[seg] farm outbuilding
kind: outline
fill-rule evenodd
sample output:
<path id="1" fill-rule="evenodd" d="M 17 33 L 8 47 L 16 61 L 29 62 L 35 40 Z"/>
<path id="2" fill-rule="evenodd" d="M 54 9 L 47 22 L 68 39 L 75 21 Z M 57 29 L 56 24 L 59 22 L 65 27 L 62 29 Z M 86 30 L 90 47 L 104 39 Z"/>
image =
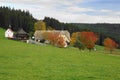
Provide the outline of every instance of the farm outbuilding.
<path id="1" fill-rule="evenodd" d="M 15 37 L 17 40 L 28 40 L 29 38 L 29 36 L 27 32 L 25 32 L 22 28 L 20 29 L 16 32 Z"/>

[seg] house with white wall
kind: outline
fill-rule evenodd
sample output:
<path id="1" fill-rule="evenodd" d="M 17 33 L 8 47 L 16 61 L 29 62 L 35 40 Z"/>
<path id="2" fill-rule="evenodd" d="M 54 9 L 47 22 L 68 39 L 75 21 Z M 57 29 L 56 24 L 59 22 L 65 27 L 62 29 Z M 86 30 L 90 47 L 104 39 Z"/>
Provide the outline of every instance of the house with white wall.
<path id="1" fill-rule="evenodd" d="M 11 28 L 8 28 L 5 32 L 5 37 L 8 38 L 13 38 L 14 37 L 14 33 Z"/>

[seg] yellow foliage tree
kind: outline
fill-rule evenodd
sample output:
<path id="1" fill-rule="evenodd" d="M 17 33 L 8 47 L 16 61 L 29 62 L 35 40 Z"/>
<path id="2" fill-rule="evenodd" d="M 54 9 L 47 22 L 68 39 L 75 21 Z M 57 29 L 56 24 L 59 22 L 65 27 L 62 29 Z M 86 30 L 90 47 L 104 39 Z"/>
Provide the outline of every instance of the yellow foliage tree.
<path id="1" fill-rule="evenodd" d="M 46 26 L 45 22 L 44 22 L 40 20 L 41 21 L 36 22 L 34 25 L 34 29 L 37 30 L 46 30 Z"/>
<path id="2" fill-rule="evenodd" d="M 73 45 L 74 45 L 77 40 L 78 34 L 78 32 L 74 32 L 71 37 L 71 39 L 70 44 Z"/>

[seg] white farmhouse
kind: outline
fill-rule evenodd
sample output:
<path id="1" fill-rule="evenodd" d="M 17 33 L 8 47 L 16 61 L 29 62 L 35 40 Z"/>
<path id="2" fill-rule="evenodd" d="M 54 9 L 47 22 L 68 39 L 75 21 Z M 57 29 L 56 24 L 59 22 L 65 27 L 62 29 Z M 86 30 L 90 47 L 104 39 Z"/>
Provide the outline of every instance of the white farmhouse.
<path id="1" fill-rule="evenodd" d="M 51 33 L 55 34 L 59 33 L 59 36 L 62 37 L 63 37 L 65 45 L 64 47 L 67 47 L 67 43 L 70 43 L 70 33 L 69 32 L 65 30 L 66 31 L 55 30 L 51 31 L 47 30 L 49 31 L 41 30 L 36 30 L 34 34 L 35 38 L 35 41 L 39 41 L 43 40 L 43 39 L 47 41 L 45 37 L 49 35 Z M 45 35 L 44 36 L 44 34 L 45 34 Z"/>
<path id="2" fill-rule="evenodd" d="M 13 38 L 14 33 L 13 32 L 9 27 L 5 32 L 5 37 L 8 38 Z"/>

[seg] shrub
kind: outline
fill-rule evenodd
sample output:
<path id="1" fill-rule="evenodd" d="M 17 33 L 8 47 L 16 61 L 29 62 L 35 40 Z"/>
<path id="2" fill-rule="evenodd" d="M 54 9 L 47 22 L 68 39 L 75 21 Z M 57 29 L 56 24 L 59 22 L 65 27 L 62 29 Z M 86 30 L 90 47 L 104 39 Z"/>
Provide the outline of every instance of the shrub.
<path id="1" fill-rule="evenodd" d="M 112 53 L 114 49 L 118 47 L 118 45 L 115 41 L 110 38 L 106 38 L 103 43 L 103 44 L 105 47 L 105 49 L 110 50 L 110 53 Z"/>

